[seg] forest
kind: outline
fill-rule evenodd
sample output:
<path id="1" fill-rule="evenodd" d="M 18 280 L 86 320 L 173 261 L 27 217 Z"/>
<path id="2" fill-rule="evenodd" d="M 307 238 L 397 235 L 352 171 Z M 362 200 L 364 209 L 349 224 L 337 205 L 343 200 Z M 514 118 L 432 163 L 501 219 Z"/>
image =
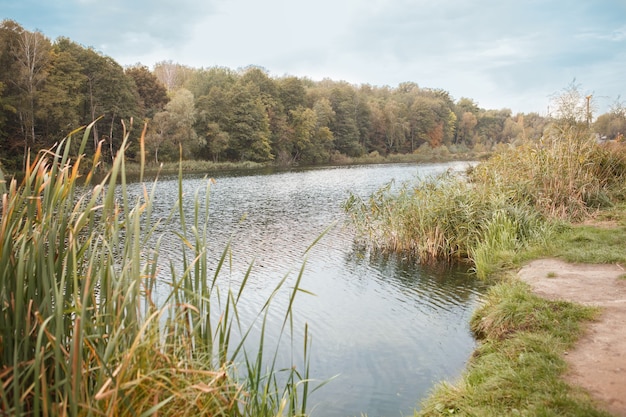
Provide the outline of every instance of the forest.
<path id="1" fill-rule="evenodd" d="M 112 58 L 62 36 L 53 41 L 38 31 L 28 31 L 15 21 L 5 19 L 0 24 L 0 166 L 9 173 L 21 170 L 29 154 L 51 147 L 75 129 L 93 123 L 87 157 L 101 144 L 107 160 L 111 160 L 121 144 L 126 130 L 132 139 L 137 139 L 147 123 L 145 159 L 149 163 L 176 161 L 181 157 L 186 160 L 270 162 L 281 166 L 327 164 L 346 156 L 406 154 L 439 148 L 458 154 L 489 151 L 499 144 L 539 138 L 555 117 L 592 126 L 599 138 L 618 139 L 626 129 L 626 109 L 617 101 L 609 112 L 594 118 L 593 107 L 574 82 L 555 98 L 554 114 L 512 114 L 510 109 L 482 109 L 472 98 L 455 99 L 444 89 L 422 87 L 414 82 L 404 82 L 395 87 L 352 84 L 328 79 L 319 81 L 287 75 L 276 77 L 263 68 L 254 66 L 233 70 L 225 67 L 195 68 L 170 61 L 160 61 L 151 69 L 141 63 L 124 68 Z M 137 140 L 132 140 L 127 156 L 138 159 Z"/>

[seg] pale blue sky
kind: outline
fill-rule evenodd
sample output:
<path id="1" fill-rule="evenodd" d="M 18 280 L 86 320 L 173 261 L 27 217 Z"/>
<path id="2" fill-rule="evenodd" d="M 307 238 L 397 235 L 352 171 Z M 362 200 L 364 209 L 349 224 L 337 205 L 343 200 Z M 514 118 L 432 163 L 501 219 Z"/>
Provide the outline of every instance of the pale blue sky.
<path id="1" fill-rule="evenodd" d="M 449 91 L 453 98 L 469 97 L 485 108 L 509 108 L 515 111 L 546 113 L 551 96 L 568 86 L 575 77 L 584 94 L 592 93 L 599 111 L 604 112 L 619 97 L 626 98 L 626 0 L 557 0 L 551 1 L 461 0 L 137 0 L 0 0 L 0 17 L 13 19 L 29 30 L 39 30 L 53 40 L 59 36 L 66 36 L 83 45 L 92 47 L 126 65 L 140 62 L 150 67 L 157 61 L 170 60 L 195 67 L 222 66 L 235 69 L 251 65 L 263 66 L 272 76 L 293 75 L 319 80 L 325 77 L 360 84 L 397 86 L 399 82 L 412 81 L 423 87 L 440 88 Z"/>

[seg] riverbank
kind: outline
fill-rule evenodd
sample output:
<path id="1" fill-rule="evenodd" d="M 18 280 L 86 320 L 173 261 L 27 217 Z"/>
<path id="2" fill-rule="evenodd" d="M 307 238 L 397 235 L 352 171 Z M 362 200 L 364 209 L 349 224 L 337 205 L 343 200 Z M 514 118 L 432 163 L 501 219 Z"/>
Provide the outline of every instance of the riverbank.
<path id="1" fill-rule="evenodd" d="M 157 164 L 153 163 L 143 166 L 139 163 L 127 161 L 125 165 L 125 172 L 127 176 L 132 177 L 143 173 L 144 177 L 152 178 L 158 175 L 165 175 L 178 174 L 179 170 L 187 174 L 220 174 L 232 172 L 248 172 L 252 173 L 265 172 L 272 172 L 295 169 L 320 168 L 329 166 L 369 165 L 411 163 L 432 163 L 462 161 L 475 161 L 487 158 L 490 152 L 459 151 L 451 152 L 447 147 L 443 146 L 435 149 L 425 148 L 410 154 L 391 154 L 384 157 L 376 152 L 360 157 L 350 157 L 340 154 L 333 155 L 328 164 L 302 165 L 296 163 L 288 164 L 280 164 L 272 162 L 260 163 L 250 161 L 234 162 L 217 162 L 202 160 L 187 160 Z M 109 171 L 103 167 L 102 172 Z"/>
<path id="2" fill-rule="evenodd" d="M 568 366 L 564 379 L 570 384 L 584 388 L 598 403 L 599 407 L 617 416 L 626 416 L 626 385 L 623 380 L 626 370 L 626 340 L 623 332 L 626 321 L 626 272 L 623 266 L 618 264 L 574 264 L 555 259 L 540 259 L 528 263 L 518 273 L 519 278 L 530 285 L 535 294 L 551 300 L 564 300 L 601 309 L 597 319 L 586 325 L 584 334 L 576 343 L 573 348 L 563 353 Z"/>
<path id="3" fill-rule="evenodd" d="M 623 250 L 626 244 L 626 212 L 623 205 L 604 212 L 591 221 L 566 227 L 544 245 L 519 254 L 521 268 L 511 269 L 499 278 L 503 280 L 489 292 L 484 304 L 473 316 L 471 326 L 480 343 L 462 377 L 453 385 L 445 382 L 436 387 L 417 416 L 463 415 L 497 416 L 511 415 L 626 416 L 626 387 L 623 383 L 623 375 L 626 368 L 626 342 L 623 338 L 623 324 L 626 320 L 626 255 Z"/>
<path id="4" fill-rule="evenodd" d="M 610 416 L 588 392 L 565 381 L 564 376 L 569 369 L 563 353 L 571 351 L 591 320 L 601 318 L 601 309 L 563 300 L 550 300 L 534 294 L 530 285 L 520 280 L 516 270 L 532 260 L 551 257 L 574 263 L 626 265 L 626 188 L 626 148 L 623 143 L 598 144 L 586 130 L 572 127 L 550 129 L 541 141 L 524 143 L 517 147 L 506 149 L 469 170 L 465 178 L 444 177 L 393 193 L 383 188 L 366 200 L 351 197 L 345 205 L 364 242 L 381 251 L 402 253 L 423 262 L 464 261 L 471 263 L 478 278 L 497 281 L 471 319 L 471 329 L 480 342 L 463 375 L 454 385 L 442 383 L 425 402 L 418 416 L 458 415 L 487 416 L 520 415 L 587 416 Z M 552 271 L 545 279 L 558 276 L 558 271 Z"/>

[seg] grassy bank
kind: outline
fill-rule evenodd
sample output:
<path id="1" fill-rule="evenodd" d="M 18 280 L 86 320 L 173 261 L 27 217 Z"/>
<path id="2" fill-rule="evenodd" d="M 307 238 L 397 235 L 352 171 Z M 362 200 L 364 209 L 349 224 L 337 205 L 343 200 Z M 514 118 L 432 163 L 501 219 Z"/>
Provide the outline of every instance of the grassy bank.
<path id="1" fill-rule="evenodd" d="M 219 286 L 220 271 L 228 265 L 229 250 L 227 246 L 218 265 L 207 265 L 208 225 L 208 200 L 195 196 L 195 216 L 186 219 L 182 206 L 183 197 L 182 180 L 179 176 L 179 198 L 168 219 L 156 219 L 152 213 L 156 182 L 145 185 L 142 197 L 132 199 L 126 189 L 126 162 L 122 152 L 117 156 L 106 178 L 94 183 L 94 167 L 99 159 L 99 151 L 93 156 L 94 166 L 84 167 L 83 158 L 70 159 L 73 138 L 68 138 L 55 150 L 39 154 L 29 165 L 22 181 L 0 179 L 1 210 L 0 227 L 0 414 L 16 416 L 36 415 L 107 416 L 190 415 L 248 416 L 305 415 L 309 389 L 308 368 L 309 343 L 305 332 L 303 363 L 285 370 L 276 368 L 276 353 L 260 339 L 260 345 L 252 348 L 244 343 L 253 326 L 264 329 L 267 324 L 265 318 L 272 305 L 273 295 L 280 291 L 288 292 L 290 303 L 281 313 L 283 333 L 291 333 L 290 319 L 302 272 L 286 288 L 287 276 L 279 284 L 258 313 L 257 323 L 240 323 L 237 304 L 244 299 L 248 272 L 238 292 Z M 181 247 L 183 269 L 159 261 L 160 236 L 154 230 L 176 217 L 182 228 L 171 236 Z M 76 131 L 81 155 L 90 135 Z M 154 300 L 158 284 L 160 303 Z M 159 273 L 167 276 L 160 284 Z"/>
<path id="2" fill-rule="evenodd" d="M 481 341 L 461 379 L 453 385 L 446 383 L 440 384 L 423 404 L 420 412 L 416 416 L 436 416 L 451 415 L 474 416 L 609 416 L 609 414 L 596 409 L 587 394 L 566 384 L 561 377 L 567 367 L 562 355 L 570 348 L 580 335 L 583 323 L 593 318 L 596 313 L 593 309 L 565 302 L 548 301 L 531 294 L 528 286 L 512 277 L 491 288 L 483 306 L 474 315 L 471 322 L 471 328 Z"/>
<path id="3" fill-rule="evenodd" d="M 454 385 L 447 383 L 439 384 L 423 404 L 418 416 L 464 415 L 469 416 L 536 415 L 549 416 L 608 416 L 611 415 L 596 408 L 594 403 L 586 393 L 565 383 L 561 378 L 566 368 L 563 355 L 580 336 L 585 323 L 596 316 L 597 310 L 570 303 L 546 300 L 532 294 L 528 285 L 520 282 L 512 272 L 507 272 L 489 292 L 482 307 L 475 312 L 471 320 L 471 328 L 480 343 L 463 375 Z M 561 224 L 544 244 L 531 248 L 518 254 L 517 258 L 519 262 L 541 256 L 556 257 L 575 263 L 626 263 L 626 205 L 620 203 L 609 209 L 597 213 L 584 224 Z"/>
<path id="4" fill-rule="evenodd" d="M 360 235 L 362 243 L 382 252 L 400 252 L 418 262 L 468 262 L 481 279 L 495 279 L 499 282 L 490 290 L 483 305 L 473 316 L 470 325 L 480 343 L 461 379 L 453 385 L 446 383 L 439 385 L 416 414 L 420 416 L 462 415 L 469 416 L 539 415 L 552 416 L 607 416 L 596 408 L 585 393 L 566 384 L 561 378 L 566 366 L 562 355 L 577 339 L 585 322 L 594 317 L 595 310 L 569 303 L 548 301 L 531 294 L 529 287 L 517 280 L 511 270 L 525 261 L 542 256 L 556 256 L 572 262 L 626 263 L 626 215 L 624 202 L 626 195 L 626 145 L 622 143 L 600 144 L 589 134 L 579 129 L 549 131 L 542 140 L 504 149 L 461 176 L 447 174 L 441 177 L 424 179 L 417 184 L 406 185 L 398 192 L 392 193 L 390 186 L 379 190 L 365 201 L 353 195 L 344 205 Z"/>
<path id="5" fill-rule="evenodd" d="M 181 162 L 167 162 L 159 164 L 152 163 L 144 165 L 137 162 L 126 161 L 125 172 L 129 178 L 137 178 L 141 174 L 152 179 L 158 175 L 177 175 L 180 169 L 186 174 L 210 174 L 225 173 L 233 171 L 249 171 L 254 172 L 279 169 L 287 169 L 301 165 L 295 164 L 280 164 L 273 162 L 258 163 L 250 161 L 234 162 L 216 162 L 204 160 L 185 160 Z M 459 160 L 473 160 L 484 159 L 488 153 L 484 152 L 477 152 L 464 148 L 451 147 L 451 150 L 444 146 L 433 149 L 428 144 L 412 153 L 406 154 L 391 154 L 384 156 L 376 152 L 358 157 L 349 157 L 339 153 L 333 154 L 326 165 L 338 166 L 345 165 L 388 164 L 397 163 L 420 163 L 445 162 Z"/>

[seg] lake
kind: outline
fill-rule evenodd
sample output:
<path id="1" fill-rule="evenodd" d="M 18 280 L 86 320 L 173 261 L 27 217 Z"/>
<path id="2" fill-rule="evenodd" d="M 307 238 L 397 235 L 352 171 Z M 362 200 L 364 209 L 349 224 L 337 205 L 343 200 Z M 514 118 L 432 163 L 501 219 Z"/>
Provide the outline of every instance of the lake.
<path id="1" fill-rule="evenodd" d="M 398 164 L 298 169 L 280 172 L 217 174 L 210 190 L 210 215 L 211 260 L 215 266 L 226 244 L 231 241 L 232 262 L 221 274 L 217 284 L 222 288 L 237 287 L 251 262 L 254 266 L 244 294 L 245 302 L 240 312 L 244 320 L 252 320 L 279 281 L 287 274 L 294 281 L 306 259 L 301 287 L 314 294 L 297 294 L 293 316 L 295 333 L 292 349 L 286 337 L 278 348 L 285 366 L 300 366 L 303 329 L 306 322 L 311 340 L 311 376 L 318 381 L 335 378 L 310 396 L 308 411 L 313 416 L 409 416 L 438 381 L 458 378 L 476 344 L 469 330 L 469 318 L 487 287 L 461 268 L 439 267 L 420 267 L 400 257 L 383 257 L 370 254 L 354 244 L 354 232 L 346 222 L 347 217 L 340 206 L 351 192 L 364 198 L 392 180 L 395 186 L 449 170 L 461 170 L 469 165 L 465 162 L 436 164 Z M 176 178 L 161 178 L 159 182 L 154 208 L 165 217 L 178 197 L 178 183 Z M 268 345 L 277 344 L 277 330 L 282 324 L 287 296 L 279 296 L 269 315 Z M 206 190 L 207 178 L 195 176 L 183 179 L 185 211 L 192 215 L 194 194 Z M 169 243 L 178 240 L 163 238 L 160 250 L 161 258 L 176 263 L 180 260 L 180 248 Z M 327 229 L 326 233 L 307 254 L 307 248 Z M 139 192 L 139 184 L 130 184 L 130 192 Z M 166 235 L 172 230 L 161 230 Z"/>

